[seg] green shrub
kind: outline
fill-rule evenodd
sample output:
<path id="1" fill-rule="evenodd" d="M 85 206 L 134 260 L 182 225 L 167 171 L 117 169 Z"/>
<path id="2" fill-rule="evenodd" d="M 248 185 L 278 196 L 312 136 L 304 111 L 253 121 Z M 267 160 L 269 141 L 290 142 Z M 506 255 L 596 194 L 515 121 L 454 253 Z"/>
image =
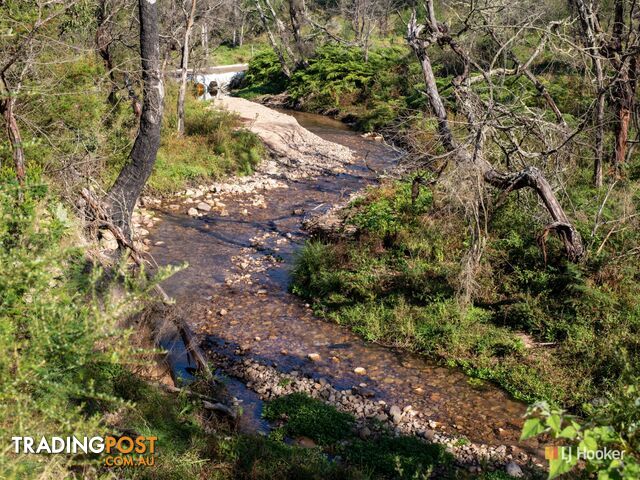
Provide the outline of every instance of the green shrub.
<path id="1" fill-rule="evenodd" d="M 371 474 L 373 478 L 401 479 L 430 478 L 435 468 L 440 467 L 438 478 L 447 478 L 446 469 L 441 468 L 452 460 L 440 445 L 432 444 L 427 444 L 413 437 L 394 437 L 382 436 L 368 441 L 358 440 L 350 443 L 343 448 L 343 454 L 348 462 Z"/>
<path id="2" fill-rule="evenodd" d="M 271 49 L 259 53 L 251 59 L 243 80 L 244 94 L 242 89 L 239 96 L 253 96 L 257 94 L 270 94 L 279 93 L 285 90 L 287 79 L 282 72 L 282 68 L 277 56 Z"/>
<path id="3" fill-rule="evenodd" d="M 265 155 L 264 146 L 256 135 L 242 128 L 238 118 L 229 112 L 213 109 L 210 104 L 198 100 L 192 96 L 187 97 L 185 109 L 185 135 L 178 136 L 175 130 L 177 122 L 175 106 L 176 88 L 168 88 L 161 143 L 153 173 L 149 182 L 149 188 L 162 193 L 174 193 L 192 183 L 217 180 L 229 174 L 249 175 Z"/>
<path id="4" fill-rule="evenodd" d="M 4 176 L 0 190 L 0 436 L 4 445 L 9 445 L 10 436 L 61 435 L 92 435 L 101 431 L 99 415 L 93 412 L 91 406 L 97 401 L 120 405 L 120 399 L 111 392 L 101 390 L 101 380 L 109 375 L 109 371 L 126 356 L 121 343 L 126 334 L 115 327 L 116 313 L 124 306 L 115 303 L 102 309 L 91 291 L 98 277 L 87 273 L 84 255 L 81 249 L 73 246 L 73 221 L 69 212 L 60 202 L 48 195 L 46 184 L 31 183 L 22 190 L 23 199 L 19 200 L 16 182 Z M 13 478 L 42 471 L 65 472 L 68 459 L 61 456 L 10 455 L 0 459 L 0 477 Z M 109 349 L 99 348 L 109 344 Z"/>
<path id="5" fill-rule="evenodd" d="M 264 408 L 263 415 L 266 419 L 273 421 L 284 419 L 285 421 L 283 428 L 286 435 L 294 437 L 299 436 L 309 437 L 321 445 L 328 445 L 351 436 L 354 423 L 354 419 L 351 415 L 337 411 L 336 409 L 318 400 L 301 393 L 296 393 L 278 398 L 268 403 Z"/>
<path id="6" fill-rule="evenodd" d="M 522 433 L 522 440 L 548 433 L 553 439 L 561 439 L 564 443 L 557 458 L 550 460 L 549 469 L 549 478 L 554 478 L 572 471 L 578 470 L 578 451 L 594 453 L 605 449 L 618 451 L 623 454 L 622 458 L 615 458 L 611 456 L 586 458 L 585 463 L 587 473 L 596 474 L 599 479 L 614 479 L 631 480 L 640 477 L 640 462 L 637 455 L 640 450 L 640 439 L 638 421 L 640 417 L 640 382 L 627 386 L 612 399 L 604 400 L 604 406 L 592 407 L 590 420 L 586 422 L 567 414 L 564 410 L 551 407 L 545 402 L 539 402 L 531 406 Z"/>
<path id="7" fill-rule="evenodd" d="M 356 331 L 366 339 L 422 352 L 462 368 L 467 374 L 497 382 L 519 399 L 534 401 L 541 398 L 579 410 L 583 404 L 603 392 L 619 388 L 626 363 L 640 369 L 640 295 L 638 262 L 620 260 L 628 252 L 637 252 L 640 236 L 637 220 L 617 235 L 608 235 L 612 227 L 593 232 L 592 243 L 603 248 L 580 264 L 567 263 L 557 239 L 548 239 L 546 264 L 537 239 L 544 226 L 543 219 L 529 212 L 537 210 L 538 199 L 526 192 L 509 196 L 491 216 L 487 246 L 476 279 L 477 287 L 474 305 L 461 307 L 458 299 L 460 270 L 467 248 L 467 230 L 454 207 L 440 196 L 434 206 L 431 191 L 425 191 L 411 204 L 411 178 L 398 182 L 388 182 L 370 190 L 346 209 L 347 221 L 358 228 L 356 238 L 330 243 L 309 242 L 295 261 L 293 291 L 313 301 L 315 311 Z M 601 221 L 615 224 L 635 209 L 634 190 L 613 192 L 602 209 L 603 193 L 576 185 L 573 200 L 591 219 L 600 211 Z M 579 220 L 579 226 L 587 239 L 593 221 Z"/>

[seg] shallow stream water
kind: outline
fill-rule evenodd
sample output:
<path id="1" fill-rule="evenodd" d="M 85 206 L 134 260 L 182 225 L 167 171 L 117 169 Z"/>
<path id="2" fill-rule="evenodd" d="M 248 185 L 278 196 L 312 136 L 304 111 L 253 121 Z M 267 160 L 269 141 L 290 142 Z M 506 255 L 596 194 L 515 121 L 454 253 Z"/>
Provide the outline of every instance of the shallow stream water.
<path id="1" fill-rule="evenodd" d="M 302 125 L 325 139 L 349 146 L 355 153 L 354 163 L 342 174 L 289 183 L 289 188 L 258 192 L 264 198 L 264 205 L 254 205 L 255 196 L 245 194 L 223 198 L 228 216 L 212 212 L 201 218 L 190 218 L 181 208 L 180 213 L 163 211 L 163 220 L 151 233 L 152 244 L 159 240 L 165 244 L 152 247 L 151 254 L 160 265 L 188 263 L 188 267 L 165 282 L 164 287 L 188 313 L 188 322 L 196 333 L 205 337 L 209 346 L 231 357 L 241 355 L 272 365 L 285 372 L 296 370 L 316 378 L 323 377 L 337 388 L 350 388 L 364 383 L 376 399 L 403 407 L 409 405 L 440 424 L 447 433 L 463 436 L 472 441 L 492 445 L 517 445 L 525 406 L 493 385 L 473 386 L 466 375 L 457 370 L 443 367 L 414 355 L 366 342 L 346 329 L 316 317 L 304 301 L 287 292 L 293 259 L 306 237 L 299 224 L 306 213 L 325 209 L 367 185 L 376 183 L 376 172 L 392 166 L 398 155 L 394 150 L 378 142 L 363 138 L 342 123 L 317 115 L 294 112 L 286 112 L 295 116 Z M 231 391 L 244 401 L 245 421 L 249 428 L 261 429 L 265 426 L 260 420 L 260 402 L 255 394 L 244 392 L 241 384 L 231 382 Z M 310 361 L 306 356 L 311 353 L 319 353 L 320 361 Z M 365 368 L 366 375 L 355 375 L 355 367 Z M 527 451 L 537 450 L 537 443 L 524 446 Z"/>

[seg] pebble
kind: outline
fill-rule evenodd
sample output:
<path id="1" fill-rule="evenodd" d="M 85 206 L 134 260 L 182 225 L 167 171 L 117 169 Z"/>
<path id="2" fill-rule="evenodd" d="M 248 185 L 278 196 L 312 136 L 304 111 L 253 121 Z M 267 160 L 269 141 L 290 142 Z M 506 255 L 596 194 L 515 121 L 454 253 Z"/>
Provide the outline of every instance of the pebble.
<path id="1" fill-rule="evenodd" d="M 196 206 L 197 209 L 204 212 L 208 212 L 211 211 L 212 206 L 205 202 L 199 202 Z"/>
<path id="2" fill-rule="evenodd" d="M 194 217 L 198 216 L 198 210 L 196 210 L 196 209 L 192 207 L 188 209 L 187 214 L 190 216 Z"/>
<path id="3" fill-rule="evenodd" d="M 223 308 L 224 309 L 220 309 L 219 312 L 218 312 L 220 316 L 224 316 L 227 315 L 228 311 L 227 310 Z"/>
<path id="4" fill-rule="evenodd" d="M 237 363 L 219 353 L 217 357 L 228 373 L 244 380 L 248 386 L 259 394 L 262 399 L 268 400 L 295 392 L 303 392 L 327 402 L 340 410 L 356 415 L 357 421 L 356 433 L 361 438 L 370 438 L 379 427 L 375 424 L 369 423 L 369 419 L 374 419 L 391 429 L 397 435 L 416 435 L 428 442 L 442 444 L 453 454 L 459 464 L 471 469 L 483 464 L 488 470 L 503 469 L 516 478 L 522 478 L 524 474 L 518 463 L 525 465 L 529 459 L 524 453 L 517 455 L 505 446 L 494 446 L 471 443 L 459 444 L 459 437 L 435 430 L 442 428 L 436 421 L 426 419 L 409 404 L 403 408 L 397 405 L 388 406 L 383 400 L 376 401 L 368 398 L 360 386 L 344 390 L 336 390 L 325 377 L 314 380 L 295 370 L 287 374 L 279 371 L 272 365 L 263 365 L 253 360 L 247 359 Z M 311 353 L 306 356 L 311 360 L 320 358 L 319 353 Z"/>
<path id="5" fill-rule="evenodd" d="M 321 358 L 319 354 L 317 353 L 309 353 L 307 356 L 308 359 L 315 362 L 319 361 Z"/>
<path id="6" fill-rule="evenodd" d="M 353 372 L 359 375 L 365 375 L 367 370 L 362 367 L 356 367 Z"/>
<path id="7" fill-rule="evenodd" d="M 512 461 L 507 464 L 505 468 L 505 472 L 510 476 L 516 478 L 521 478 L 524 476 L 523 472 L 521 468 L 518 464 L 513 461 Z"/>

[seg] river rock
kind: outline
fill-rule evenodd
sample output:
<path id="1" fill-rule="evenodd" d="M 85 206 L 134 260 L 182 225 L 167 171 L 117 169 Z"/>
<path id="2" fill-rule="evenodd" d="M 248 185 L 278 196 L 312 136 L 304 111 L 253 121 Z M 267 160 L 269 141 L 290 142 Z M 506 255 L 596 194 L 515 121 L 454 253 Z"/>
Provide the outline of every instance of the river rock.
<path id="1" fill-rule="evenodd" d="M 313 448 L 317 446 L 317 445 L 314 440 L 308 437 L 300 436 L 302 437 L 299 437 L 294 440 L 294 444 L 300 447 L 305 448 Z"/>
<path id="2" fill-rule="evenodd" d="M 367 370 L 362 367 L 358 367 L 354 369 L 354 373 L 358 374 L 359 375 L 365 375 Z"/>
<path id="3" fill-rule="evenodd" d="M 199 202 L 196 206 L 197 209 L 204 212 L 208 212 L 211 211 L 211 207 L 208 203 L 204 202 Z"/>
<path id="4" fill-rule="evenodd" d="M 196 217 L 198 216 L 198 210 L 192 207 L 188 209 L 187 213 L 189 216 Z"/>
<path id="5" fill-rule="evenodd" d="M 107 250 L 116 250 L 118 247 L 118 243 L 113 233 L 109 230 L 101 231 L 101 239 L 100 243 L 102 247 Z"/>
<path id="6" fill-rule="evenodd" d="M 523 478 L 524 474 L 520 466 L 516 463 L 512 461 L 507 464 L 505 468 L 505 472 L 510 476 L 516 478 Z"/>
<path id="7" fill-rule="evenodd" d="M 320 360 L 321 358 L 319 354 L 317 353 L 309 353 L 307 356 L 308 359 L 314 362 L 316 362 Z"/>

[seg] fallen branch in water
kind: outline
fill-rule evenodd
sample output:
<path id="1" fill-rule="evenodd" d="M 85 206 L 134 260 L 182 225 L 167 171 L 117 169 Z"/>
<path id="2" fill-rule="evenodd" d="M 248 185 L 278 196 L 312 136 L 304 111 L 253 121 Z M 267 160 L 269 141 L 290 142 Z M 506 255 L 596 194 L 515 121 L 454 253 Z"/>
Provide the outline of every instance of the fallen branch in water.
<path id="1" fill-rule="evenodd" d="M 111 232 L 118 243 L 120 251 L 130 250 L 131 258 L 138 267 L 142 267 L 145 263 L 149 263 L 144 257 L 136 248 L 132 241 L 124 234 L 120 227 L 113 223 L 105 205 L 99 200 L 95 198 L 89 190 L 83 188 L 80 194 L 92 212 L 94 220 L 97 224 L 97 228 L 106 228 Z M 199 371 L 201 371 L 206 379 L 211 382 L 216 382 L 205 356 L 200 347 L 195 336 L 187 324 L 181 318 L 176 318 L 172 320 L 180 335 L 187 349 L 187 353 L 191 355 L 196 364 Z M 155 285 L 154 289 L 159 295 L 165 304 L 171 303 L 171 299 L 160 285 Z"/>

